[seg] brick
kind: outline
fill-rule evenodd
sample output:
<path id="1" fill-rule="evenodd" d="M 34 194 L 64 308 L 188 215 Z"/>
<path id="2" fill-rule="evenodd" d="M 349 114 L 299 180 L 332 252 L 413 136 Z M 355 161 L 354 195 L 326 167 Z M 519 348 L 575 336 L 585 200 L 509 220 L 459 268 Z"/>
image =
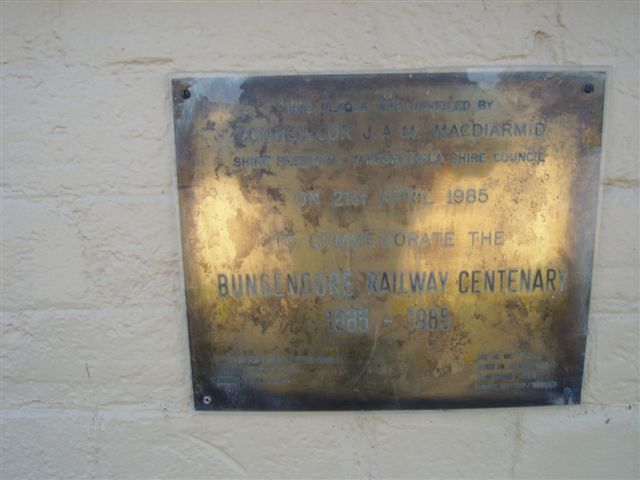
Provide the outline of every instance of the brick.
<path id="1" fill-rule="evenodd" d="M 407 415 L 382 415 L 370 439 L 372 445 L 369 456 L 373 465 L 371 470 L 376 478 L 505 478 L 509 476 L 515 456 L 516 411 L 512 409 L 491 409 L 482 411 L 476 410 L 414 413 Z"/>
<path id="2" fill-rule="evenodd" d="M 177 207 L 170 195 L 145 197 L 118 197 L 105 201 L 101 198 L 89 198 L 77 203 L 73 211 L 82 239 L 87 274 L 91 280 L 92 288 L 88 301 L 95 306 L 111 306 L 145 304 L 173 305 L 181 301 L 184 297 L 182 280 L 180 276 L 178 258 L 180 237 Z"/>
<path id="3" fill-rule="evenodd" d="M 637 211 L 640 204 L 640 189 L 615 187 L 603 187 L 599 232 L 597 240 L 595 262 L 598 267 L 625 267 L 640 266 L 640 243 L 639 222 Z"/>
<path id="4" fill-rule="evenodd" d="M 70 478 L 92 478 L 96 461 L 93 420 L 90 414 L 72 416 L 48 413 L 44 415 L 9 412 L 4 411 L 1 421 L 2 433 L 0 475 L 3 479 L 13 478 L 17 479 Z"/>
<path id="5" fill-rule="evenodd" d="M 640 312 L 640 299 L 638 293 L 638 288 L 640 273 L 636 263 L 635 265 L 632 258 L 628 266 L 621 267 L 599 266 L 594 267 L 594 272 L 592 280 L 591 303 L 590 311 L 595 314 L 610 313 L 616 314 L 635 313 Z"/>
<path id="6" fill-rule="evenodd" d="M 637 405 L 620 407 L 589 407 L 579 406 L 567 408 L 545 407 L 538 409 L 531 409 L 523 413 L 517 436 L 520 441 L 518 452 L 518 459 L 515 465 L 514 478 L 551 478 L 636 479 L 639 473 L 638 410 Z"/>
<path id="7" fill-rule="evenodd" d="M 640 344 L 638 315 L 593 315 L 589 321 L 589 330 L 583 394 L 582 402 L 604 404 L 636 404 L 640 402 L 640 371 L 638 345 Z"/>
<path id="8" fill-rule="evenodd" d="M 165 418 L 151 417 L 103 417 L 98 422 L 97 442 L 100 446 L 98 471 L 101 478 L 209 478 L 213 476 L 220 478 L 329 478 L 362 476 L 356 465 L 358 461 L 357 446 L 353 443 L 358 435 L 354 420 L 338 414 L 301 415 L 220 413 L 220 414 L 169 415 Z"/>
<path id="9" fill-rule="evenodd" d="M 47 308 L 56 305 L 81 305 L 88 290 L 88 277 L 85 271 L 87 264 L 82 251 L 81 233 L 70 217 L 69 211 L 61 207 L 56 201 L 44 202 L 30 202 L 3 199 L 2 204 L 2 225 L 3 239 L 1 288 L 3 293 L 3 307 L 15 308 L 22 306 Z"/>
<path id="10" fill-rule="evenodd" d="M 178 306 L 161 307 L 147 306 L 98 310 L 49 310 L 4 314 L 2 320 L 2 407 L 42 409 L 144 408 L 159 411 L 166 409 L 186 411 L 191 408 L 191 385 L 186 322 L 183 309 Z"/>

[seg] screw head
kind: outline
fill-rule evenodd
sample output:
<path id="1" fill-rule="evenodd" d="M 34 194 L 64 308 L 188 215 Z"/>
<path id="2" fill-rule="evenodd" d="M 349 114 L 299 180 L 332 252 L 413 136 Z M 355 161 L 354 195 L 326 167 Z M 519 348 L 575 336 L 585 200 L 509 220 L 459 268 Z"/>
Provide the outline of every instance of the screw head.
<path id="1" fill-rule="evenodd" d="M 183 91 L 182 89 L 181 95 L 183 99 L 188 99 L 191 97 L 191 93 L 189 89 L 184 89 Z"/>
<path id="2" fill-rule="evenodd" d="M 593 93 L 595 90 L 595 86 L 591 83 L 586 83 L 583 87 L 583 89 L 584 93 L 589 94 Z"/>
<path id="3" fill-rule="evenodd" d="M 206 396 L 203 397 L 203 402 L 206 406 L 207 405 L 211 404 L 212 400 L 211 396 L 206 395 Z"/>

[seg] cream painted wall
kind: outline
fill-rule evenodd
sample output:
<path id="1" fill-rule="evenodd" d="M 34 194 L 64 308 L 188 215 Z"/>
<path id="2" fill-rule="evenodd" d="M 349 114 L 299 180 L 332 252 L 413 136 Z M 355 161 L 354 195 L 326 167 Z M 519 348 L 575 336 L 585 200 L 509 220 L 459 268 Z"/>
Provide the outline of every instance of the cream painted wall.
<path id="1" fill-rule="evenodd" d="M 504 478 L 547 477 L 639 478 L 639 421 L 638 341 L 639 295 L 639 6 L 638 2 L 328 3 L 61 3 L 2 3 L 2 357 L 2 479 L 37 478 L 409 477 Z M 596 257 L 583 402 L 581 406 L 478 410 L 365 413 L 195 413 L 192 406 L 185 309 L 179 259 L 174 152 L 168 77 L 172 73 L 270 71 L 309 72 L 494 65 L 554 65 L 560 64 L 612 65 L 599 249 Z"/>

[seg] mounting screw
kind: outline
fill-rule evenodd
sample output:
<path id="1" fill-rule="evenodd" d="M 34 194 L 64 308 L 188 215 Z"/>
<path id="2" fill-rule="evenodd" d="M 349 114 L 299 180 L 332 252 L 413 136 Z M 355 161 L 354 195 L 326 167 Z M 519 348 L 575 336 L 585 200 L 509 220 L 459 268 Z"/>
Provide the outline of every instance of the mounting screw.
<path id="1" fill-rule="evenodd" d="M 212 400 L 211 396 L 207 396 L 209 395 L 203 397 L 203 402 L 206 406 L 207 405 L 211 404 Z"/>
<path id="2" fill-rule="evenodd" d="M 571 388 L 569 387 L 565 387 L 563 390 L 563 396 L 567 404 L 572 397 L 573 395 L 573 392 Z"/>
<path id="3" fill-rule="evenodd" d="M 583 90 L 586 94 L 590 94 L 594 92 L 595 90 L 595 88 L 593 84 L 591 83 L 587 83 L 583 86 Z"/>
<path id="4" fill-rule="evenodd" d="M 188 99 L 191 97 L 191 93 L 189 89 L 183 89 L 181 93 L 183 99 Z"/>

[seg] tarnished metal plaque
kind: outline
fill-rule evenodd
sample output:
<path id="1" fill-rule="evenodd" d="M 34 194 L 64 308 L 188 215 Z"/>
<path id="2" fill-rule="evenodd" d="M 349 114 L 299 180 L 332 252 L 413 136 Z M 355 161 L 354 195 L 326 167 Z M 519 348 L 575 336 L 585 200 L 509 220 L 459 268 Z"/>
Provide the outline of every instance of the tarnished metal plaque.
<path id="1" fill-rule="evenodd" d="M 172 82 L 183 256 L 195 404 L 196 409 L 298 410 L 481 407 L 576 403 L 580 402 L 594 243 L 606 73 L 597 71 L 469 71 L 461 73 L 429 73 L 181 78 Z"/>

